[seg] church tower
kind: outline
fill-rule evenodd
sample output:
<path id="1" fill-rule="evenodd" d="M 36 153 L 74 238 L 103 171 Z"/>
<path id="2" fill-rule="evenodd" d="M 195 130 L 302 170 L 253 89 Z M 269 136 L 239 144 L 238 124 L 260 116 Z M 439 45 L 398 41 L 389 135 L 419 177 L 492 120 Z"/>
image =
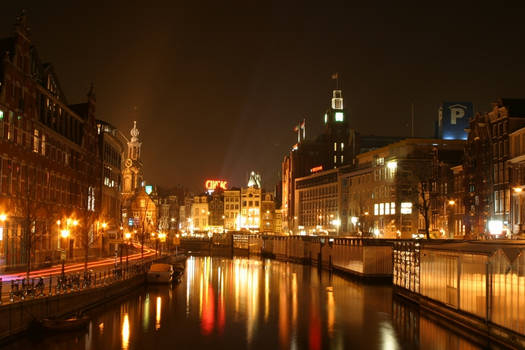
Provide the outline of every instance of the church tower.
<path id="1" fill-rule="evenodd" d="M 325 135 L 328 145 L 328 155 L 329 153 L 328 163 L 326 169 L 338 167 L 351 161 L 349 151 L 351 147 L 349 146 L 351 130 L 350 130 L 346 112 L 344 109 L 343 102 L 342 91 L 338 89 L 333 91 L 330 108 L 326 112 L 324 116 L 325 131 Z"/>
<path id="2" fill-rule="evenodd" d="M 128 142 L 127 156 L 124 165 L 124 169 L 122 173 L 123 179 L 123 194 L 130 194 L 135 193 L 136 190 L 142 186 L 143 176 L 143 166 L 141 158 L 141 143 L 138 137 L 140 133 L 138 129 L 135 120 L 134 125 L 130 132 L 132 138 Z"/>

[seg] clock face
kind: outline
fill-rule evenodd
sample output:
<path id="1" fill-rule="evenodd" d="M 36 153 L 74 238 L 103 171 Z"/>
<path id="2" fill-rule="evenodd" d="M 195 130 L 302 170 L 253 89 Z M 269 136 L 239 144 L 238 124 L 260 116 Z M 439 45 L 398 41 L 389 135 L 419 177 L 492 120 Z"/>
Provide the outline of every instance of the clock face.
<path id="1" fill-rule="evenodd" d="M 132 166 L 132 160 L 128 158 L 127 160 L 126 158 L 125 165 L 125 166 L 129 168 L 130 167 Z"/>

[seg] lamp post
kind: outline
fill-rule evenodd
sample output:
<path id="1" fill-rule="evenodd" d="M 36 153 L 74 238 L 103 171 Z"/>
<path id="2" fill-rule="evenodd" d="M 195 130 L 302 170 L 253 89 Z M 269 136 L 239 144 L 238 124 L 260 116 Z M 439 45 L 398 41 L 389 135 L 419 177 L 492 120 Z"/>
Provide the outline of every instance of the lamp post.
<path id="1" fill-rule="evenodd" d="M 6 252 L 3 254 L 4 258 L 4 265 L 7 265 L 7 250 L 6 248 L 8 243 L 4 243 L 7 241 L 7 237 L 5 241 L 4 239 L 4 235 L 5 221 L 7 220 L 7 216 L 5 213 L 1 213 L 3 214 L 0 214 L 0 221 L 2 225 L 0 228 L 0 242 L 2 242 L 2 252 Z"/>
<path id="2" fill-rule="evenodd" d="M 129 252 L 129 246 L 131 237 L 131 233 L 130 232 L 126 232 L 125 234 L 126 242 L 126 269 L 128 268 Z"/>
<path id="3" fill-rule="evenodd" d="M 523 187 L 519 186 L 513 188 L 513 191 L 515 195 L 516 209 L 513 215 L 513 226 L 518 226 L 518 234 L 520 234 L 522 230 L 522 215 L 521 210 L 522 212 L 521 199 L 521 195 L 523 191 Z M 514 231 L 514 227 L 512 227 L 512 231 Z"/>

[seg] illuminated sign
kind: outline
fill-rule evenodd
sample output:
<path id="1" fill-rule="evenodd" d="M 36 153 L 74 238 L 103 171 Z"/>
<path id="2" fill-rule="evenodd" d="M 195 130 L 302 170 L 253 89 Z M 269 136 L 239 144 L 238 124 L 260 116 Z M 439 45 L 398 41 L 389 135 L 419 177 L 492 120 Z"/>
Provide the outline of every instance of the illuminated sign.
<path id="1" fill-rule="evenodd" d="M 323 166 L 321 165 L 322 166 L 318 166 L 310 169 L 310 172 L 313 173 L 318 172 L 323 170 Z"/>
<path id="2" fill-rule="evenodd" d="M 146 185 L 145 188 L 145 192 L 149 195 L 151 194 L 153 189 L 152 186 L 153 185 Z"/>
<path id="3" fill-rule="evenodd" d="M 218 187 L 224 190 L 228 189 L 227 188 L 227 183 L 229 182 L 222 180 L 206 180 L 205 183 L 205 187 L 208 191 L 212 191 L 216 189 Z"/>
<path id="4" fill-rule="evenodd" d="M 444 102 L 439 110 L 438 128 L 439 137 L 447 140 L 451 139 L 463 140 L 467 140 L 467 132 L 464 130 L 469 128 L 469 120 L 473 115 L 473 104 L 469 102 Z"/>
<path id="5" fill-rule="evenodd" d="M 134 225 L 134 221 L 133 218 L 129 218 L 128 221 L 128 226 L 133 226 Z"/>

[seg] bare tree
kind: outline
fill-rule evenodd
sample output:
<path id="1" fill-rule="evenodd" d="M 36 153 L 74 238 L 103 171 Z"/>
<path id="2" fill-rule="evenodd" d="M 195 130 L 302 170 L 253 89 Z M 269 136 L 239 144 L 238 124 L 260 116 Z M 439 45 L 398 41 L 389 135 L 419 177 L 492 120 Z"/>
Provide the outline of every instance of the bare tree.
<path id="1" fill-rule="evenodd" d="M 80 234 L 80 242 L 84 252 L 84 271 L 87 272 L 88 266 L 89 253 L 89 249 L 94 243 L 98 239 L 98 231 L 96 235 L 93 229 L 97 216 L 96 211 L 86 210 L 81 214 L 78 231 Z"/>
<path id="2" fill-rule="evenodd" d="M 430 187 L 429 181 L 420 181 L 419 188 L 419 194 L 420 198 L 419 202 L 417 206 L 421 215 L 422 215 L 424 222 L 424 227 L 426 238 L 430 240 L 430 230 L 429 232 L 430 222 L 429 214 L 430 206 Z"/>

